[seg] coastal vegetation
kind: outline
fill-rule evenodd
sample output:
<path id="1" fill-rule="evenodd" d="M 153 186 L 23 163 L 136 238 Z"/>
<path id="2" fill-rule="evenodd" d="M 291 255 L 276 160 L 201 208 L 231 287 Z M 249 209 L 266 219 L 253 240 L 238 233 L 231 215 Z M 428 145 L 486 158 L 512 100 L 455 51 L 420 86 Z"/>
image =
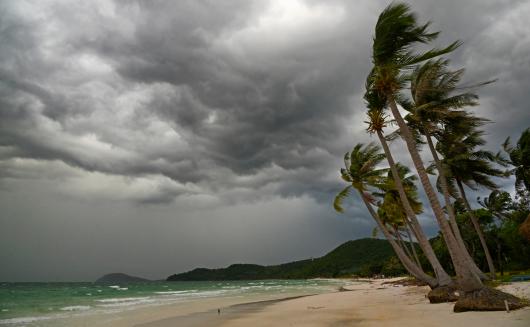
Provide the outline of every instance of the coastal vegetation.
<path id="1" fill-rule="evenodd" d="M 350 277 L 354 275 L 370 277 L 376 274 L 383 274 L 395 276 L 403 274 L 404 270 L 394 256 L 393 250 L 387 241 L 373 238 L 366 238 L 346 242 L 322 257 L 298 261 L 277 265 L 266 266 L 251 264 L 235 264 L 225 268 L 213 269 L 199 268 L 183 273 L 171 275 L 166 280 L 171 281 L 195 281 L 218 280 L 246 280 L 269 279 L 295 279 L 343 277 Z"/>
<path id="2" fill-rule="evenodd" d="M 334 208 L 343 213 L 343 202 L 350 195 L 357 193 L 381 232 L 389 242 L 404 268 L 413 276 L 429 285 L 432 289 L 428 296 L 431 302 L 456 301 L 454 311 L 483 310 L 505 310 L 506 303 L 513 309 L 524 307 L 524 302 L 513 296 L 486 286 L 485 281 L 496 278 L 496 266 L 502 273 L 506 265 L 528 269 L 528 259 L 521 256 L 530 248 L 528 241 L 529 221 L 528 189 L 530 178 L 530 131 L 525 131 L 515 146 L 511 146 L 509 138 L 503 145 L 504 152 L 494 153 L 485 149 L 484 131 L 480 128 L 490 121 L 477 115 L 468 108 L 480 105 L 475 90 L 494 81 L 487 81 L 465 86 L 460 83 L 465 69 L 451 69 L 449 60 L 443 57 L 463 45 L 459 40 L 444 47 L 425 50 L 440 33 L 430 31 L 430 22 L 420 24 L 408 5 L 401 3 L 391 3 L 380 15 L 376 24 L 372 50 L 372 68 L 366 80 L 365 100 L 367 117 L 367 133 L 376 134 L 380 145 L 357 143 L 351 152 L 346 153 L 340 175 L 348 185 L 335 197 Z M 434 216 L 440 231 L 438 237 L 430 243 L 417 217 L 423 210 L 416 188 L 417 179 L 423 189 L 430 212 Z M 388 143 L 401 139 L 418 176 L 411 176 L 405 166 L 396 161 Z M 515 173 L 517 196 L 512 200 L 509 193 L 502 192 L 495 180 L 507 177 Z M 488 189 L 493 193 L 485 199 L 476 202 L 485 208 L 478 211 L 469 198 L 469 190 Z M 419 259 L 413 241 L 418 242 L 423 262 Z M 427 154 L 419 155 L 427 144 Z M 386 131 L 397 124 L 397 131 Z"/>

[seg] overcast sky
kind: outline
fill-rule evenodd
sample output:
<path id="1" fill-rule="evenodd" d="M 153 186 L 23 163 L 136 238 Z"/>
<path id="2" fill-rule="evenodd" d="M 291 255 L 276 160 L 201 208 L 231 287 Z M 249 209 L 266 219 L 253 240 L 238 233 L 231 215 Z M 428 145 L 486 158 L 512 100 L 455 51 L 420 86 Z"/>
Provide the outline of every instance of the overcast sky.
<path id="1" fill-rule="evenodd" d="M 365 77 L 370 68 L 370 50 L 375 20 L 388 1 L 295 0 L 259 1 L 40 1 L 0 1 L 0 238 L 0 280 L 15 281 L 63 280 L 92 280 L 107 272 L 123 272 L 156 279 L 197 267 L 219 267 L 234 263 L 269 264 L 320 256 L 346 240 L 369 236 L 374 225 L 357 199 L 352 198 L 346 215 L 335 214 L 331 206 L 333 197 L 343 186 L 338 176 L 342 155 L 358 142 L 371 141 L 365 130 L 362 97 Z M 498 82 L 480 90 L 481 106 L 474 110 L 496 122 L 487 126 L 489 148 L 497 150 L 507 135 L 516 138 L 530 123 L 528 96 L 530 89 L 530 1 L 411 1 L 421 20 L 433 20 L 433 29 L 442 30 L 439 46 L 460 38 L 465 44 L 451 56 L 455 68 L 466 67 L 466 82 L 498 78 Z M 432 236 L 436 229 L 428 214 L 422 220 Z"/>

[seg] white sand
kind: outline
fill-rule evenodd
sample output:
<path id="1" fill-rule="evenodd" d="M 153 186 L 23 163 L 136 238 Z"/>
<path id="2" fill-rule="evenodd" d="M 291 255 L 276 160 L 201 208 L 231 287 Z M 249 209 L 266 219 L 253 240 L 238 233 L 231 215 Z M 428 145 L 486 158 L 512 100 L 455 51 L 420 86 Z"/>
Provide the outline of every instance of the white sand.
<path id="1" fill-rule="evenodd" d="M 361 285 L 353 287 L 354 291 L 319 295 L 277 303 L 266 307 L 262 311 L 225 322 L 220 326 L 312 326 L 357 326 L 361 327 L 376 326 L 435 327 L 433 326 L 466 327 L 478 326 L 485 327 L 530 327 L 530 308 L 509 312 L 475 312 L 453 313 L 452 309 L 453 305 L 448 303 L 436 304 L 430 304 L 425 297 L 428 291 L 428 287 L 410 287 L 383 285 L 380 280 L 371 284 Z M 530 282 L 525 283 L 514 283 L 501 289 L 521 296 L 530 297 Z"/>

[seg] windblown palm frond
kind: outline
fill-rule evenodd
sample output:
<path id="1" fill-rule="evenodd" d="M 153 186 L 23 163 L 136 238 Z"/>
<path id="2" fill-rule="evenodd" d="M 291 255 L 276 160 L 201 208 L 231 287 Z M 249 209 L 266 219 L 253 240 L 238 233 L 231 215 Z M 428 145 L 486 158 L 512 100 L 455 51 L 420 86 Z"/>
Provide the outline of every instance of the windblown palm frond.
<path id="1" fill-rule="evenodd" d="M 344 212 L 342 205 L 344 199 L 351 195 L 351 191 L 354 189 L 367 197 L 371 202 L 373 197 L 369 194 L 368 190 L 379 184 L 382 177 L 389 169 L 378 167 L 385 158 L 379 147 L 372 143 L 366 145 L 359 143 L 354 146 L 351 152 L 345 153 L 344 160 L 345 167 L 340 170 L 341 178 L 350 185 L 349 185 L 336 195 L 333 205 L 337 212 Z"/>

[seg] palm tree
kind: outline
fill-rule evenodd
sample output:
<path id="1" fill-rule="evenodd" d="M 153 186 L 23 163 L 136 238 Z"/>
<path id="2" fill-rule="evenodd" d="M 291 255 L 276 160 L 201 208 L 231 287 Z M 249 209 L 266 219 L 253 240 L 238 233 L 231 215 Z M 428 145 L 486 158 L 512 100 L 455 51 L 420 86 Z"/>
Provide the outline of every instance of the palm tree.
<path id="1" fill-rule="evenodd" d="M 530 128 L 527 128 L 521 135 L 515 147 L 510 144 L 510 138 L 507 138 L 503 145 L 504 149 L 509 155 L 511 164 L 515 167 L 513 171 L 515 175 L 516 179 L 516 189 L 522 190 L 523 186 L 525 187 L 527 191 L 530 191 Z"/>
<path id="2" fill-rule="evenodd" d="M 508 219 L 508 215 L 507 212 L 512 209 L 512 201 L 511 197 L 509 193 L 505 191 L 493 190 L 488 197 L 481 199 L 480 197 L 476 199 L 480 205 L 491 212 L 494 216 L 501 220 Z"/>
<path id="3" fill-rule="evenodd" d="M 375 90 L 385 96 L 394 118 L 400 129 L 400 134 L 405 142 L 426 194 L 428 198 L 452 259 L 457 274 L 459 288 L 465 292 L 470 292 L 483 289 L 483 285 L 480 279 L 467 262 L 464 250 L 458 244 L 443 211 L 434 189 L 431 184 L 419 153 L 412 133 L 406 124 L 397 107 L 396 100 L 398 93 L 404 86 L 407 80 L 406 75 L 403 71 L 409 69 L 414 65 L 452 51 L 461 44 L 457 41 L 443 49 L 433 49 L 423 53 L 417 54 L 412 51 L 412 47 L 417 43 L 427 43 L 437 37 L 438 33 L 432 33 L 428 32 L 429 23 L 419 26 L 415 15 L 411 13 L 407 4 L 393 3 L 386 8 L 380 15 L 376 25 L 373 45 L 372 58 L 374 67 L 371 73 Z"/>
<path id="4" fill-rule="evenodd" d="M 409 256 L 414 258 L 418 267 L 422 267 L 411 236 L 411 231 L 415 233 L 408 219 L 407 214 L 399 194 L 392 171 L 388 174 L 377 187 L 383 192 L 377 195 L 383 196 L 383 202 L 379 205 L 378 214 L 384 224 L 389 224 L 392 228 L 396 237 Z M 399 175 L 399 179 L 405 187 L 406 198 L 408 202 L 415 214 L 419 214 L 423 212 L 422 204 L 418 199 L 417 189 L 415 185 L 416 177 L 410 174 L 409 168 L 396 163 L 396 167 Z M 411 250 L 408 249 L 402 240 L 401 231 L 405 232 L 408 238 Z"/>
<path id="5" fill-rule="evenodd" d="M 453 232 L 458 243 L 465 251 L 463 252 L 468 262 L 476 273 L 481 277 L 485 276 L 476 265 L 466 249 L 457 223 L 446 177 L 433 141 L 433 136 L 447 120 L 465 122 L 469 127 L 481 121 L 469 116 L 466 112 L 459 109 L 468 106 L 473 106 L 478 104 L 476 95 L 472 93 L 453 94 L 465 70 L 448 71 L 448 65 L 449 61 L 444 59 L 437 59 L 428 61 L 416 67 L 411 76 L 411 95 L 413 103 L 406 103 L 403 107 L 410 113 L 405 117 L 410 128 L 420 134 L 424 135 L 433 158 L 439 176 L 440 188 L 444 197 L 445 205 Z M 491 261 L 488 261 L 491 277 L 495 279 L 494 267 Z M 481 86 L 492 82 L 488 81 L 477 84 L 473 87 Z"/>
<path id="6" fill-rule="evenodd" d="M 382 176 L 389 170 L 376 167 L 384 160 L 385 156 L 379 152 L 380 148 L 372 144 L 365 145 L 358 143 L 349 154 L 347 152 L 344 158 L 345 166 L 340 172 L 343 180 L 350 184 L 337 194 L 333 204 L 336 211 L 341 213 L 344 212 L 342 205 L 343 200 L 351 194 L 352 190 L 356 190 L 359 194 L 373 219 L 376 221 L 377 225 L 389 242 L 405 268 L 415 277 L 425 282 L 433 288 L 437 286 L 437 281 L 433 278 L 422 271 L 406 254 L 393 238 L 391 234 L 374 209 L 373 205 L 375 201 L 374 197 L 370 193 L 370 189 L 380 185 Z"/>
<path id="7" fill-rule="evenodd" d="M 368 132 L 377 134 L 379 140 L 384 150 L 393 178 L 395 187 L 398 192 L 399 197 L 406 214 L 404 218 L 407 223 L 411 225 L 414 234 L 426 257 L 432 266 L 440 286 L 444 286 L 452 284 L 452 280 L 443 268 L 435 254 L 435 253 L 416 216 L 416 213 L 407 196 L 405 188 L 390 150 L 383 132 L 384 128 L 388 125 L 388 118 L 384 111 L 386 104 L 386 99 L 379 93 L 373 90 L 371 83 L 372 78 L 368 78 L 366 87 L 367 89 L 364 98 L 369 109 L 367 113 L 368 117 Z"/>
<path id="8" fill-rule="evenodd" d="M 513 209 L 513 205 L 511 197 L 509 193 L 504 191 L 497 190 L 493 190 L 487 198 L 481 199 L 480 197 L 476 199 L 480 205 L 492 213 L 492 215 L 496 217 L 500 220 L 507 220 L 510 218 L 508 212 Z M 496 243 L 497 253 L 497 264 L 500 271 L 501 276 L 505 275 L 503 269 L 502 250 L 502 242 L 499 236 L 498 231 L 492 234 L 494 235 L 493 238 Z"/>
<path id="9" fill-rule="evenodd" d="M 456 183 L 459 192 L 459 196 L 462 200 L 464 206 L 469 213 L 470 218 L 483 248 L 492 278 L 495 278 L 495 271 L 492 257 L 488 248 L 483 232 L 467 198 L 464 186 L 464 184 L 475 191 L 479 187 L 484 187 L 494 190 L 498 187 L 491 179 L 490 176 L 499 177 L 505 177 L 505 172 L 492 166 L 492 162 L 498 162 L 496 155 L 489 151 L 483 150 L 475 150 L 475 148 L 486 143 L 481 137 L 483 132 L 470 128 L 469 132 L 465 134 L 462 133 L 462 128 L 455 128 L 449 124 L 446 124 L 444 129 L 439 135 L 440 141 L 437 145 L 440 153 L 444 154 L 441 171 Z"/>

